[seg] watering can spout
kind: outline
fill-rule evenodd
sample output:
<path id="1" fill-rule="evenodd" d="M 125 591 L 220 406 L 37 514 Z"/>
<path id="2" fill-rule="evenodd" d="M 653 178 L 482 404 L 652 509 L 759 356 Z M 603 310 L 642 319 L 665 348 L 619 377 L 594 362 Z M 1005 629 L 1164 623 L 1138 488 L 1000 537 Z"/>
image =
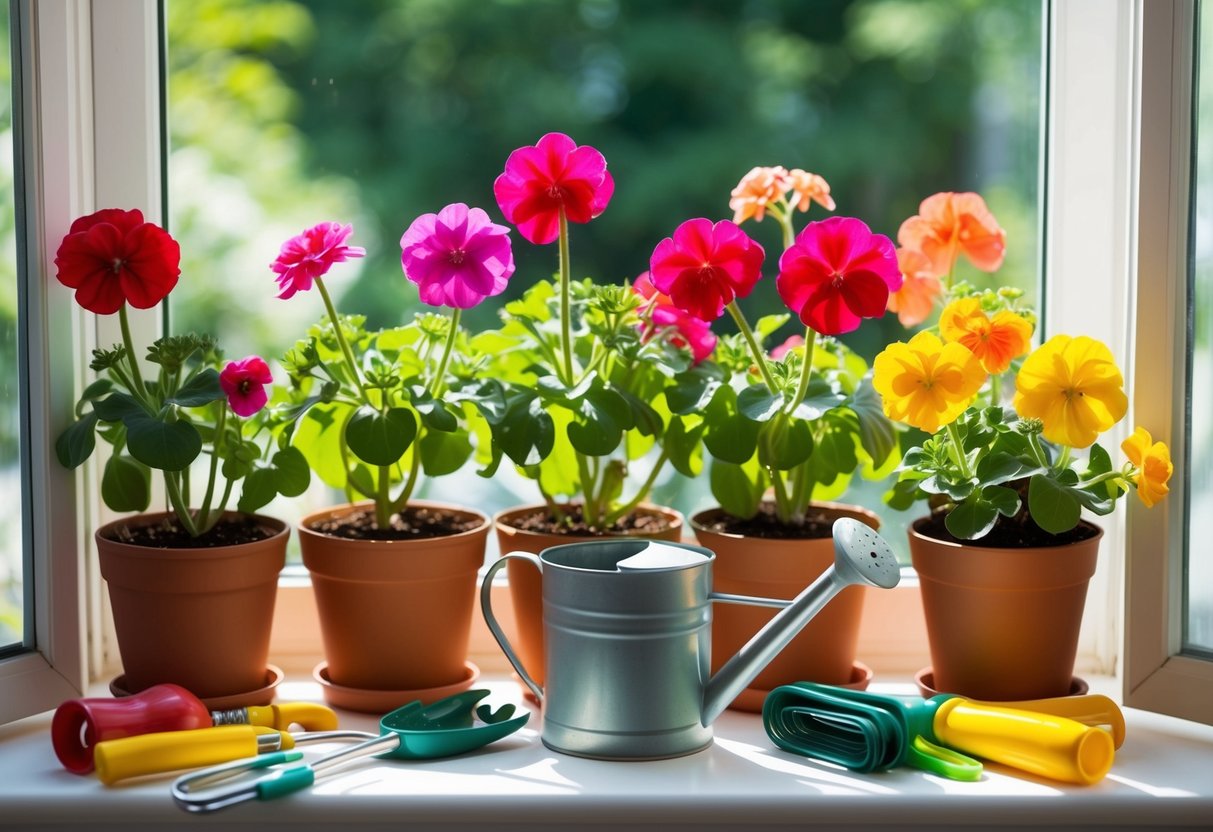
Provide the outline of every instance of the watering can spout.
<path id="1" fill-rule="evenodd" d="M 701 715 L 702 726 L 709 726 L 765 667 L 836 594 L 847 586 L 859 584 L 888 588 L 896 586 L 900 579 L 900 568 L 887 542 L 868 526 L 850 518 L 841 518 L 835 522 L 833 529 L 835 563 L 792 601 L 773 601 L 712 593 L 711 598 L 718 601 L 781 606 L 785 608 L 773 618 L 718 670 L 705 687 Z"/>

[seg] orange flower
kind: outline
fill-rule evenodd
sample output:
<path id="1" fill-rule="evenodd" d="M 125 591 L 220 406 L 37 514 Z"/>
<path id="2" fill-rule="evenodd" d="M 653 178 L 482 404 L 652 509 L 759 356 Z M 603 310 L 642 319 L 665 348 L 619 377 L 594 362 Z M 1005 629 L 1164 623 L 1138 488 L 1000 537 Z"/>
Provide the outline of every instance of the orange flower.
<path id="1" fill-rule="evenodd" d="M 768 206 L 778 203 L 790 189 L 789 175 L 787 170 L 779 165 L 774 167 L 756 167 L 746 174 L 732 191 L 729 206 L 735 213 L 733 221 L 738 224 L 752 217 L 757 221 L 762 221 Z"/>
<path id="2" fill-rule="evenodd" d="M 831 211 L 835 210 L 835 203 L 830 194 L 830 187 L 824 178 L 818 175 L 797 168 L 790 171 L 787 175 L 788 185 L 798 198 L 797 209 L 803 212 L 808 211 L 811 201 L 817 203 L 827 210 Z"/>
<path id="3" fill-rule="evenodd" d="M 898 314 L 898 318 L 903 327 L 909 328 L 920 324 L 930 316 L 936 299 L 941 295 L 942 288 L 938 277 L 931 268 L 930 260 L 923 254 L 916 250 L 901 248 L 896 251 L 899 269 L 904 279 L 901 288 L 889 295 L 887 310 Z"/>
<path id="4" fill-rule="evenodd" d="M 1139 497 L 1147 507 L 1151 507 L 1170 492 L 1167 484 L 1173 473 L 1173 468 L 1168 447 L 1164 442 L 1153 442 L 1150 432 L 1139 426 L 1122 444 L 1122 448 L 1129 460 L 1137 470 L 1133 478 Z"/>
<path id="5" fill-rule="evenodd" d="M 949 274 L 962 251 L 977 268 L 987 272 L 994 272 L 1002 265 L 1005 251 L 1005 234 L 979 194 L 942 192 L 927 198 L 920 205 L 919 214 L 906 220 L 899 229 L 898 240 L 903 247 L 917 249 L 929 258 L 936 274 Z"/>
<path id="6" fill-rule="evenodd" d="M 1033 328 L 1029 322 L 1014 312 L 1007 310 L 1000 311 L 991 320 L 981 308 L 980 300 L 976 298 L 963 298 L 948 305 L 940 315 L 940 331 L 944 341 L 960 343 L 969 349 L 981 362 L 984 369 L 990 374 L 998 374 L 1006 371 L 1013 359 L 1028 352 Z"/>

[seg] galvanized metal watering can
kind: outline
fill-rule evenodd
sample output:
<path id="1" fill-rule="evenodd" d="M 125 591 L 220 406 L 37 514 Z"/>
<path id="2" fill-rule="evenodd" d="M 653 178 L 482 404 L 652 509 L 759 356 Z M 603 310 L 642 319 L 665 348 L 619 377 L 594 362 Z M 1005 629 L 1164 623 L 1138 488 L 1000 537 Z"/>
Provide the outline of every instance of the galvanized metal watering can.
<path id="1" fill-rule="evenodd" d="M 481 586 L 481 602 L 486 622 L 512 665 L 543 706 L 542 742 L 551 749 L 575 756 L 622 760 L 659 759 L 687 755 L 709 746 L 712 740 L 711 723 L 828 601 L 849 584 L 865 584 L 891 589 L 901 576 L 893 552 L 875 530 L 845 517 L 834 524 L 835 564 L 792 601 L 712 593 L 712 551 L 698 546 L 639 540 L 582 542 L 548 548 L 538 556 L 516 552 L 500 558 L 488 571 Z M 493 577 L 512 558 L 526 559 L 543 574 L 543 611 L 546 669 L 546 689 L 534 682 L 518 658 L 492 612 L 490 594 Z M 712 601 L 784 608 L 714 675 L 710 676 L 710 629 Z"/>

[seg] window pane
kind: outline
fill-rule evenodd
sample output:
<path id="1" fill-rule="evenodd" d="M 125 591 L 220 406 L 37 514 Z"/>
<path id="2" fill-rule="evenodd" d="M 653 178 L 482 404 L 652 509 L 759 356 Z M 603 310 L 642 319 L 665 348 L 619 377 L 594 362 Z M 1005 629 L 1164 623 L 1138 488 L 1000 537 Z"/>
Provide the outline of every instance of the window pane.
<path id="1" fill-rule="evenodd" d="M 1189 349 L 1188 461 L 1176 465 L 1188 478 L 1187 533 L 1185 552 L 1184 649 L 1191 651 L 1213 651 L 1213 554 L 1206 543 L 1213 534 L 1213 60 L 1204 60 L 1206 51 L 1213 49 L 1213 5 L 1202 3 L 1199 7 L 1199 38 L 1195 124 L 1195 188 L 1192 230 L 1194 253 L 1190 295 L 1193 312 Z"/>
<path id="2" fill-rule="evenodd" d="M 368 258 L 345 265 L 330 283 L 340 310 L 365 314 L 373 326 L 400 324 L 419 309 L 415 291 L 400 275 L 398 239 L 412 218 L 458 200 L 484 207 L 500 222 L 491 186 L 511 150 L 555 129 L 604 151 L 617 183 L 611 207 L 591 225 L 573 227 L 574 275 L 621 283 L 645 270 L 652 247 L 686 217 L 726 218 L 731 188 L 756 164 L 801 167 L 826 177 L 841 214 L 858 216 L 891 238 L 924 198 L 938 191 L 980 191 L 1009 235 L 1007 263 L 993 278 L 963 265 L 956 275 L 981 287 L 1019 284 L 1033 301 L 1038 296 L 1038 207 L 1042 5 L 1015 0 L 960 4 L 950 0 L 858 0 L 815 5 L 811 15 L 794 0 L 739 3 L 512 2 L 480 0 L 348 3 L 232 0 L 170 1 L 167 8 L 170 136 L 169 189 L 172 230 L 183 246 L 183 280 L 172 296 L 172 328 L 216 331 L 230 356 L 282 354 L 323 311 L 314 295 L 279 302 L 268 264 L 285 238 L 323 219 L 353 222 Z M 540 500 L 533 485 L 503 468 L 491 482 L 468 473 L 427 484 L 426 496 L 494 509 Z M 782 311 L 772 278 L 781 237 L 774 221 L 746 227 L 768 250 L 767 276 L 743 305 L 749 317 Z M 554 247 L 534 247 L 516 238 L 517 268 L 507 298 L 556 270 Z M 653 499 L 688 512 L 712 505 L 705 475 L 694 483 L 673 477 L 658 484 Z M 892 315 L 843 339 L 870 360 L 886 342 L 907 336 Z M 857 480 L 843 499 L 878 508 L 887 484 Z M 472 329 L 495 325 L 492 300 L 464 317 Z M 901 516 L 886 511 L 890 541 L 905 549 L 899 525 L 922 508 Z M 798 330 L 791 322 L 772 338 L 776 344 Z M 333 502 L 336 495 L 310 494 L 313 505 Z"/>
<path id="3" fill-rule="evenodd" d="M 24 515 L 21 458 L 21 400 L 18 378 L 18 287 L 14 184 L 12 76 L 9 1 L 0 0 L 0 503 L 6 508 L 0 514 L 0 652 L 23 643 L 25 632 L 25 595 L 23 579 L 24 551 L 22 521 Z"/>

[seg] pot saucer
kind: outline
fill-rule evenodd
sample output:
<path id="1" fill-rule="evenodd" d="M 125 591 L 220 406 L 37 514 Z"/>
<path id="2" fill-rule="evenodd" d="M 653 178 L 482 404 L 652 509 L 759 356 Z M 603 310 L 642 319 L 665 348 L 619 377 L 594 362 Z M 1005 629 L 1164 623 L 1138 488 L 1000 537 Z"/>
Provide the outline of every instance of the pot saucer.
<path id="1" fill-rule="evenodd" d="M 731 710 L 755 713 L 762 713 L 764 702 L 770 691 L 751 687 L 743 690 L 728 707 Z M 847 683 L 836 686 L 848 689 L 857 690 L 866 690 L 873 677 L 873 670 L 862 662 L 856 661 L 853 665 L 850 679 Z"/>
<path id="2" fill-rule="evenodd" d="M 921 697 L 928 698 L 936 695 L 941 692 L 935 689 L 934 684 L 933 668 L 929 666 L 922 669 L 916 673 L 914 679 Z M 1076 676 L 1071 679 L 1070 689 L 1066 695 L 1071 696 L 1085 695 L 1089 689 L 1088 682 Z"/>
<path id="3" fill-rule="evenodd" d="M 346 710 L 383 715 L 413 701 L 419 700 L 426 704 L 467 690 L 473 686 L 480 676 L 480 669 L 470 661 L 466 661 L 463 678 L 451 684 L 426 689 L 410 690 L 395 690 L 361 689 L 342 686 L 332 682 L 328 675 L 327 662 L 322 662 L 314 668 L 312 676 L 321 686 L 325 702 L 332 707 Z"/>
<path id="4" fill-rule="evenodd" d="M 285 677 L 280 667 L 270 664 L 266 668 L 264 685 L 256 689 L 227 695 L 208 697 L 198 697 L 208 710 L 225 710 L 244 707 L 269 705 L 274 698 L 276 689 Z M 113 679 L 109 685 L 110 693 L 116 697 L 128 696 L 139 691 L 127 690 L 125 673 Z"/>

